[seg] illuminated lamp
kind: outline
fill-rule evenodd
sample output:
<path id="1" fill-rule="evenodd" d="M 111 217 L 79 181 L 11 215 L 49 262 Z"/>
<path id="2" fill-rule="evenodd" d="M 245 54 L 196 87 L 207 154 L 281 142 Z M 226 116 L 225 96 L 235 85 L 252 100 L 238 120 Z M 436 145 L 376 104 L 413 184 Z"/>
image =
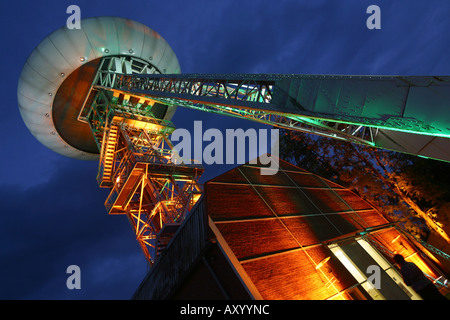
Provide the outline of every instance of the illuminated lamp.
<path id="1" fill-rule="evenodd" d="M 330 258 L 330 256 L 329 256 L 325 258 L 319 262 L 315 268 L 317 270 L 319 270 L 322 266 L 326 264 Z"/>

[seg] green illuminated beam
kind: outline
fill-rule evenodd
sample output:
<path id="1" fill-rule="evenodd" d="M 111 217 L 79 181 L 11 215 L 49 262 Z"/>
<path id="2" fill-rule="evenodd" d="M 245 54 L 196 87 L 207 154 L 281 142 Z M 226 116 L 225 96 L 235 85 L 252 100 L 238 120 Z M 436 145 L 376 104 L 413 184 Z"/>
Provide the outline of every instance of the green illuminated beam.
<path id="1" fill-rule="evenodd" d="M 277 104 L 282 109 L 291 111 L 300 110 L 304 115 L 346 123 L 357 124 L 384 129 L 443 137 L 450 137 L 450 77 L 406 77 L 344 76 L 313 76 L 309 78 L 301 77 L 281 80 L 276 85 L 273 103 Z"/>
<path id="2" fill-rule="evenodd" d="M 178 105 L 199 110 L 238 117 L 291 129 L 303 131 L 425 157 L 446 161 L 450 161 L 450 119 L 448 115 L 450 108 L 450 77 L 418 76 L 360 76 L 314 75 L 246 74 L 221 74 L 141 75 L 116 74 L 116 77 L 103 76 L 98 78 L 105 80 L 94 85 L 98 89 L 114 90 L 147 97 L 168 105 Z M 99 71 L 107 73 L 112 71 Z"/>
<path id="3" fill-rule="evenodd" d="M 450 137 L 450 122 L 447 116 L 450 98 L 450 77 L 428 77 L 364 76 L 302 75 L 221 75 L 184 74 L 180 75 L 119 75 L 112 88 L 158 97 L 181 99 L 202 104 L 210 104 L 258 110 L 286 116 L 300 116 L 322 120 L 367 126 L 435 136 Z"/>

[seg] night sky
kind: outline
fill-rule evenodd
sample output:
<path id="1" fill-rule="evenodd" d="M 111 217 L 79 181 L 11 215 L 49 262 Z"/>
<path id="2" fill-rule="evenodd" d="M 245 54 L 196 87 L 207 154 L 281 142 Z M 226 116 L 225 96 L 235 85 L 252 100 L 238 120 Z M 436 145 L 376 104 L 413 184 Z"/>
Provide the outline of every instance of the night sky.
<path id="1" fill-rule="evenodd" d="M 68 16 L 65 9 L 74 3 L 80 7 L 82 18 L 97 16 L 120 16 L 141 22 L 161 34 L 177 54 L 183 73 L 285 73 L 308 74 L 397 75 L 450 75 L 450 0 L 391 0 L 387 1 L 365 0 L 225 0 L 155 1 L 151 0 L 103 1 L 19 1 L 0 2 L 2 39 L 1 116 L 0 201 L 0 299 L 129 299 L 147 272 L 147 264 L 125 216 L 108 216 L 103 204 L 109 191 L 99 188 L 96 181 L 97 163 L 65 158 L 41 145 L 26 129 L 19 112 L 16 93 L 19 75 L 28 56 L 44 37 L 65 24 Z M 262 128 L 256 123 L 179 108 L 173 120 L 176 127 L 192 129 L 194 120 L 203 120 L 203 128 Z M 66 268 L 73 263 L 81 268 L 81 290 L 69 290 L 66 286 Z M 366 27 L 367 7 L 376 3 L 381 9 L 381 30 L 370 30 Z M 207 181 L 231 167 L 217 165 L 207 166 L 201 182 Z"/>

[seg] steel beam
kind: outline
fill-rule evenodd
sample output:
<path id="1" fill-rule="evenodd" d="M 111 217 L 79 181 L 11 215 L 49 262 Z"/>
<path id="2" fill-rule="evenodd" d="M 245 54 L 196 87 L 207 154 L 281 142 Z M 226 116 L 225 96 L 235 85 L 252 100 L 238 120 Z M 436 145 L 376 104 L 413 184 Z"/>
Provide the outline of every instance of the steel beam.
<path id="1" fill-rule="evenodd" d="M 362 76 L 316 75 L 240 74 L 185 74 L 169 75 L 115 74 L 111 71 L 101 71 L 94 86 L 98 89 L 115 90 L 132 95 L 150 98 L 161 103 L 247 119 L 294 130 L 302 131 L 410 154 L 446 161 L 450 161 L 450 118 L 447 113 L 450 108 L 450 77 L 416 76 Z"/>

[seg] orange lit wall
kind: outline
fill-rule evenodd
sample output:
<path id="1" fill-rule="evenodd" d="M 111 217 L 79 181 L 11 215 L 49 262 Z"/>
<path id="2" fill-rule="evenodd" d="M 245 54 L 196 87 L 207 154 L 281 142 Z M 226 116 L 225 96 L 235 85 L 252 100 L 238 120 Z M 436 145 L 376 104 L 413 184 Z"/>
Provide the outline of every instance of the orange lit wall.
<path id="1" fill-rule="evenodd" d="M 261 176 L 259 167 L 252 165 L 243 165 L 225 173 L 205 183 L 205 198 L 207 211 L 221 235 L 248 276 L 264 299 L 319 299 L 328 299 L 357 283 L 324 243 L 335 238 L 350 235 L 369 227 L 385 224 L 389 222 L 368 204 L 349 190 L 280 160 L 280 171 L 274 176 Z M 319 270 L 315 267 L 326 257 L 331 257 Z"/>

